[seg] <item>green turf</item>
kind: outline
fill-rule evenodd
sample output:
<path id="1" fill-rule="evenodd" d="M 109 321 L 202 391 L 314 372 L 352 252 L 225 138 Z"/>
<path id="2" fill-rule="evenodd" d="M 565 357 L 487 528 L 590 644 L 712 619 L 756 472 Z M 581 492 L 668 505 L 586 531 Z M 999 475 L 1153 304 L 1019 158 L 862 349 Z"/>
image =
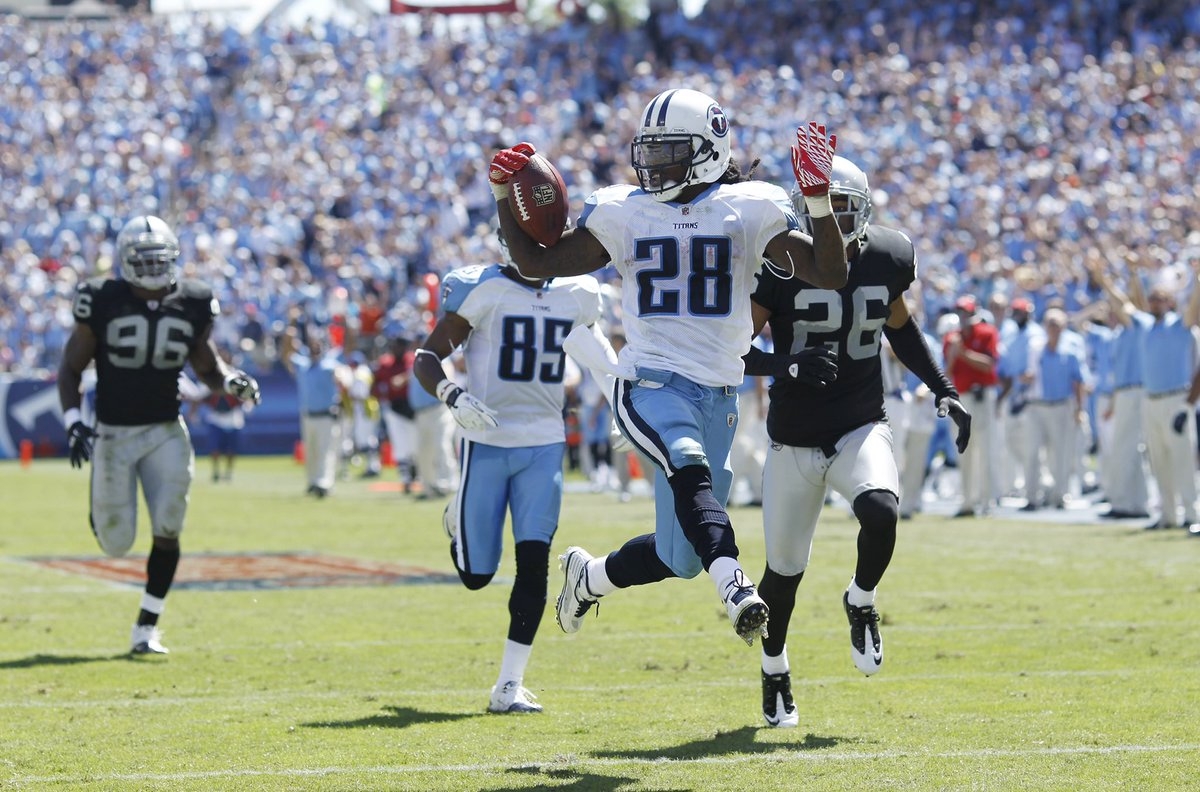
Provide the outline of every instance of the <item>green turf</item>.
<path id="1" fill-rule="evenodd" d="M 61 461 L 38 461 L 30 468 L 0 463 L 0 788 L 118 790 L 564 789 L 577 790 L 1182 790 L 1200 787 L 1200 542 L 1177 532 L 1144 533 L 1128 527 L 926 517 L 902 524 L 897 553 L 879 594 L 887 653 L 882 673 L 866 679 L 852 667 L 840 595 L 852 572 L 856 528 L 840 509 L 824 516 L 794 615 L 790 651 L 801 728 L 784 731 L 761 728 L 758 654 L 735 638 L 707 576 L 616 593 L 575 636 L 561 635 L 548 608 L 525 681 L 547 710 L 538 716 L 490 716 L 484 712 L 504 641 L 511 547 L 501 571 L 506 581 L 475 593 L 453 585 L 238 591 L 175 591 L 163 620 L 170 657 L 133 660 L 124 654 L 140 594 L 133 588 L 34 566 L 26 557 L 99 555 L 86 523 L 87 476 Z M 187 553 L 307 551 L 450 570 L 439 501 L 422 501 L 348 480 L 325 502 L 303 497 L 303 473 L 291 459 L 244 459 L 232 484 L 211 484 L 201 459 L 183 548 Z M 567 496 L 555 552 L 572 543 L 605 552 L 652 525 L 649 500 L 622 504 L 604 493 Z M 757 578 L 764 562 L 757 510 L 733 511 L 745 564 Z M 150 540 L 143 530 L 133 553 L 144 558 Z M 551 602 L 561 582 L 556 569 L 551 576 Z"/>

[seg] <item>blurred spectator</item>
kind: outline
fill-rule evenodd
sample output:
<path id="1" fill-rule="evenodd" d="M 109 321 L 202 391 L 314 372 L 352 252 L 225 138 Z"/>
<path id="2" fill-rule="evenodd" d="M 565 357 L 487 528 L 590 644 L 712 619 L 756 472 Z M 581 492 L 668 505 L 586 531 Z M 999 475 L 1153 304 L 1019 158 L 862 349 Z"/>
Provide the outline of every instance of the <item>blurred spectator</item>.
<path id="1" fill-rule="evenodd" d="M 1062 340 L 1068 319 L 1066 313 L 1059 308 L 1048 309 L 1043 318 L 1045 337 L 1031 346 L 1025 371 L 1019 377 L 1027 397 L 1030 441 L 1026 446 L 1025 475 L 1027 503 L 1022 509 L 1031 511 L 1044 507 L 1063 509 L 1068 493 L 1081 425 L 1086 422 L 1084 410 L 1086 371 L 1081 352 Z M 1043 495 L 1040 491 L 1043 458 L 1048 469 L 1050 482 Z"/>
<path id="2" fill-rule="evenodd" d="M 374 376 L 363 352 L 355 351 L 349 354 L 348 365 L 340 370 L 342 378 L 342 427 L 343 441 L 342 458 L 343 472 L 350 464 L 359 464 L 364 468 L 361 475 L 364 479 L 378 477 L 381 471 L 381 462 L 379 445 L 380 405 L 373 392 Z"/>
<path id="3" fill-rule="evenodd" d="M 409 391 L 412 384 L 412 365 L 414 356 L 411 334 L 406 329 L 396 328 L 391 331 L 388 350 L 377 359 L 374 370 L 374 394 L 379 401 L 386 433 L 390 444 L 391 454 L 405 493 L 410 492 L 415 479 L 415 458 L 417 447 L 417 434 L 414 411 L 409 399 Z"/>
<path id="4" fill-rule="evenodd" d="M 322 499 L 332 492 L 340 447 L 341 429 L 339 419 L 342 400 L 342 364 L 335 349 L 331 348 L 325 335 L 315 331 L 309 333 L 304 350 L 293 353 L 284 364 L 295 377 L 298 389 L 301 424 L 301 438 L 307 482 L 307 493 Z"/>
<path id="5" fill-rule="evenodd" d="M 974 295 L 965 295 L 956 302 L 955 309 L 959 319 L 959 328 L 946 336 L 944 343 L 946 371 L 973 419 L 971 443 L 959 458 L 962 494 L 962 501 L 956 517 L 971 517 L 988 508 L 990 499 L 990 472 L 994 453 L 994 429 L 999 341 L 997 329 L 978 315 L 979 307 Z"/>
<path id="6" fill-rule="evenodd" d="M 180 395 L 191 404 L 188 414 L 188 421 L 193 423 L 203 404 L 203 419 L 208 428 L 211 465 L 211 477 L 214 484 L 222 480 L 231 482 L 235 463 L 239 450 L 240 437 L 246 425 L 246 417 L 254 408 L 254 402 L 244 402 L 229 393 L 214 393 L 205 383 L 195 383 L 184 375 L 180 375 Z M 233 367 L 234 357 L 228 349 L 221 348 L 219 352 L 221 358 Z M 222 457 L 225 462 L 223 475 L 221 471 Z"/>

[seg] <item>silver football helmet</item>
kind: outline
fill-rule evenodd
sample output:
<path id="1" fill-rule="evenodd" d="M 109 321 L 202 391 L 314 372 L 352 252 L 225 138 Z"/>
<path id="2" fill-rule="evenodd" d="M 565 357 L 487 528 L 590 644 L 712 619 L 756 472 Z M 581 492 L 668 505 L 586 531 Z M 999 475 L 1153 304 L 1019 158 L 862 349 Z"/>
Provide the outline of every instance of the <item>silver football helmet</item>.
<path id="1" fill-rule="evenodd" d="M 122 278 L 134 286 L 153 291 L 169 287 L 175 281 L 175 265 L 180 253 L 179 240 L 166 222 L 156 216 L 142 215 L 128 221 L 117 237 L 117 257 Z"/>
<path id="2" fill-rule="evenodd" d="M 872 211 L 872 198 L 866 175 L 857 165 L 842 156 L 833 156 L 829 195 L 834 204 L 834 214 L 838 221 L 846 246 L 865 237 Z M 811 220 L 802 194 L 797 184 L 792 190 L 791 198 L 799 218 L 810 235 L 812 231 Z M 839 205 L 838 197 L 846 198 L 845 208 Z"/>
<path id="3" fill-rule="evenodd" d="M 686 188 L 694 184 L 715 182 L 725 173 L 731 158 L 729 122 L 721 106 L 711 97 L 691 89 L 672 89 L 659 94 L 645 107 L 640 128 L 631 145 L 631 160 L 641 187 L 655 199 L 664 202 L 673 200 Z"/>

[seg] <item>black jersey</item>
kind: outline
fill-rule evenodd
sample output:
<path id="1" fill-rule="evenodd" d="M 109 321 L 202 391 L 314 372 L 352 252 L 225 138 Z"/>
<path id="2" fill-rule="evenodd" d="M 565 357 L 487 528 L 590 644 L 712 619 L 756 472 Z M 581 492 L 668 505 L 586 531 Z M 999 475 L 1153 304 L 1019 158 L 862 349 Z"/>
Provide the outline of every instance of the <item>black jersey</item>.
<path id="1" fill-rule="evenodd" d="M 752 299 L 772 312 L 769 322 L 776 354 L 793 354 L 805 348 L 825 345 L 837 353 L 838 375 L 835 381 L 821 389 L 780 379 L 771 386 L 767 426 L 771 441 L 798 447 L 829 447 L 843 435 L 864 424 L 886 419 L 880 357 L 881 335 L 893 301 L 915 280 L 915 251 L 909 238 L 899 231 L 872 225 L 869 230 L 869 244 L 851 261 L 847 283 L 839 290 L 819 289 L 798 278 L 782 279 L 764 266 Z"/>
<path id="2" fill-rule="evenodd" d="M 129 282 L 114 280 L 91 280 L 79 286 L 72 306 L 76 321 L 90 327 L 96 338 L 95 364 L 97 368 L 96 411 L 99 422 L 115 425 L 140 425 L 173 421 L 179 414 L 178 376 L 219 310 L 210 287 L 196 280 L 179 280 L 162 300 L 148 301 L 135 296 Z"/>

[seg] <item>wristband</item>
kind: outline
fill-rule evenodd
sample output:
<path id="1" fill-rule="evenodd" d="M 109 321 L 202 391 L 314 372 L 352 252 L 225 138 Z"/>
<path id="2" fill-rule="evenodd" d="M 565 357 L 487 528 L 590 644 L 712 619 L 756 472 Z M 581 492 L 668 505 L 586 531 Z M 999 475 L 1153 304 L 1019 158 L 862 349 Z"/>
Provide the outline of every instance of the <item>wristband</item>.
<path id="1" fill-rule="evenodd" d="M 509 187 L 507 183 L 499 184 L 492 182 L 488 182 L 494 197 L 497 201 L 502 201 L 507 199 L 509 194 Z"/>
<path id="2" fill-rule="evenodd" d="M 63 419 L 64 427 L 68 429 L 76 423 L 82 421 L 82 416 L 79 408 L 72 407 L 63 412 Z"/>
<path id="3" fill-rule="evenodd" d="M 811 196 L 805 195 L 804 200 L 810 217 L 815 218 L 819 218 L 829 216 L 833 214 L 833 210 L 830 195 L 828 193 L 818 196 Z"/>
<path id="4" fill-rule="evenodd" d="M 437 399 L 451 407 L 457 396 L 461 392 L 461 388 L 449 379 L 443 379 L 438 385 L 435 392 Z"/>

